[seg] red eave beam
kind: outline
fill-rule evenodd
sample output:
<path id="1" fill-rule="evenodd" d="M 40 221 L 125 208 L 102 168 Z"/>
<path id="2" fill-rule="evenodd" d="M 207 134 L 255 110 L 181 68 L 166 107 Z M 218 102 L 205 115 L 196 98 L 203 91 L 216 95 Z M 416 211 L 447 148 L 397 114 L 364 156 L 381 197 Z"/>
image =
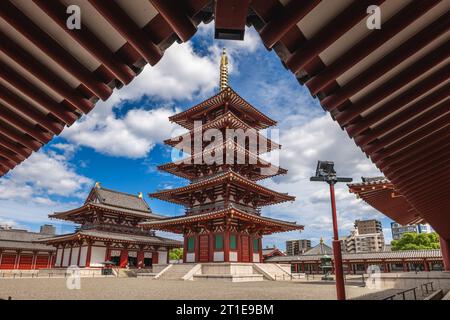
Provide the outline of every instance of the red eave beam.
<path id="1" fill-rule="evenodd" d="M 186 1 L 174 0 L 150 0 L 151 3 L 169 25 L 182 42 L 186 42 L 196 33 L 197 29 L 196 27 L 188 15 L 188 11 L 186 5 Z"/>
<path id="2" fill-rule="evenodd" d="M 336 119 L 342 127 L 344 126 L 361 114 L 373 106 L 398 90 L 424 74 L 447 59 L 450 53 L 450 43 L 445 43 L 397 74 L 373 90 L 359 101 L 351 105 L 345 110 L 336 114 Z"/>
<path id="3" fill-rule="evenodd" d="M 13 109 L 30 118 L 38 123 L 44 128 L 56 135 L 60 133 L 64 127 L 64 124 L 60 122 L 55 118 L 53 119 L 48 115 L 42 113 L 35 107 L 20 97 L 16 95 L 10 90 L 4 86 L 0 82 L 0 100 L 2 100 Z"/>
<path id="4" fill-rule="evenodd" d="M 399 112 L 375 127 L 370 129 L 358 136 L 354 138 L 355 142 L 361 147 L 363 147 L 385 133 L 390 131 L 393 129 L 399 129 L 406 125 L 409 121 L 422 112 L 428 112 L 433 109 L 439 107 L 435 105 L 447 97 L 450 90 L 450 84 L 447 84 L 416 102 L 411 105 L 406 109 Z M 450 104 L 450 99 L 448 98 L 439 105 Z"/>
<path id="5" fill-rule="evenodd" d="M 398 128 L 392 131 L 363 148 L 366 153 L 371 154 L 378 151 L 383 148 L 392 143 L 396 144 L 404 139 L 408 135 L 412 132 L 425 125 L 430 126 L 438 125 L 436 119 L 450 112 L 450 110 L 448 102 L 443 102 L 438 106 L 422 114 L 405 125 Z M 443 117 L 448 119 L 448 115 Z"/>
<path id="6" fill-rule="evenodd" d="M 153 66 L 161 59 L 163 54 L 159 47 L 152 42 L 149 36 L 145 33 L 139 27 L 123 10 L 115 1 L 93 0 L 88 0 L 91 5 L 111 24 L 148 63 Z"/>
<path id="7" fill-rule="evenodd" d="M 423 48 L 446 32 L 450 27 L 450 13 L 445 14 L 408 40 L 378 61 L 335 92 L 321 100 L 321 104 L 329 111 L 333 110 L 344 104 L 346 100 L 390 70 Z"/>
<path id="8" fill-rule="evenodd" d="M 267 48 L 271 48 L 293 27 L 305 16 L 319 4 L 321 0 L 305 0 L 301 1 L 291 1 L 263 27 L 260 31 L 260 35 L 263 42 Z"/>
<path id="9" fill-rule="evenodd" d="M 112 94 L 112 89 L 102 82 L 82 64 L 71 55 L 49 35 L 41 29 L 24 14 L 18 9 L 8 0 L 2 0 L 0 3 L 0 16 L 5 20 L 14 28 L 62 67 L 76 78 L 87 87 L 89 91 L 103 100 L 105 100 Z"/>
<path id="10" fill-rule="evenodd" d="M 0 138 L 2 134 L 11 140 L 17 142 L 30 149 L 34 151 L 37 151 L 42 145 L 42 144 L 35 140 L 29 137 L 27 137 L 21 133 L 8 127 L 6 123 L 1 120 L 0 121 Z"/>
<path id="11" fill-rule="evenodd" d="M 37 88 L 30 82 L 0 60 L 0 77 L 5 81 L 38 104 L 59 119 L 68 125 L 71 125 L 79 117 L 70 109 L 71 105 L 65 101 L 58 103 L 45 93 Z"/>
<path id="12" fill-rule="evenodd" d="M 38 6 L 70 36 L 86 50 L 104 64 L 111 74 L 110 76 L 115 77 L 125 84 L 130 83 L 137 74 L 126 64 L 119 59 L 114 53 L 110 51 L 108 47 L 97 38 L 86 26 L 82 25 L 80 29 L 75 31 L 73 30 L 69 30 L 66 25 L 66 6 L 62 4 L 59 0 L 54 0 L 50 1 L 46 0 L 32 0 Z"/>
<path id="13" fill-rule="evenodd" d="M 368 36 L 361 40 L 330 65 L 329 65 L 320 73 L 307 81 L 306 84 L 312 95 L 316 95 L 320 91 L 341 75 L 367 56 L 372 52 L 397 34 L 406 27 L 423 15 L 429 10 L 440 2 L 440 0 L 426 0 L 428 1 L 413 2 L 408 5 L 383 24 L 382 33 L 376 30 L 371 32 Z M 301 4 L 301 1 L 292 1 Z"/>
<path id="14" fill-rule="evenodd" d="M 7 107 L 0 103 L 0 119 L 8 123 L 15 128 L 20 131 L 27 134 L 43 144 L 47 143 L 52 138 L 52 134 L 42 130 L 38 129 L 38 127 L 30 123 L 19 116 L 13 112 Z"/>
<path id="15" fill-rule="evenodd" d="M 299 72 L 324 50 L 327 48 L 361 20 L 367 16 L 367 7 L 371 5 L 381 5 L 386 0 L 359 0 L 352 3 L 329 23 L 324 27 L 312 38 L 307 41 L 297 49 L 295 51 L 286 61 L 286 66 L 294 73 Z"/>
<path id="16" fill-rule="evenodd" d="M 88 113 L 94 107 L 93 103 L 80 95 L 76 93 L 75 89 L 70 87 L 62 78 L 38 61 L 38 60 L 21 48 L 5 35 L 0 32 L 0 43 L 2 43 L 0 50 L 1 51 L 11 58 L 23 68 L 29 72 L 43 83 L 54 91 L 59 95 L 65 98 L 76 108 L 81 112 Z"/>
<path id="17" fill-rule="evenodd" d="M 22 157 L 27 158 L 32 152 L 31 150 L 27 148 L 22 146 L 4 135 L 0 132 L 0 145 L 4 147 Z"/>
<path id="18" fill-rule="evenodd" d="M 214 17 L 215 21 L 215 39 L 223 39 L 244 40 L 245 28 L 249 7 L 250 0 L 216 0 Z"/>
<path id="19" fill-rule="evenodd" d="M 412 101 L 428 93 L 448 79 L 450 74 L 450 62 L 448 64 L 411 87 L 399 95 L 380 106 L 377 107 L 376 111 L 371 113 L 346 127 L 346 131 L 350 137 L 354 137 L 370 127 L 378 121 L 382 120 Z"/>

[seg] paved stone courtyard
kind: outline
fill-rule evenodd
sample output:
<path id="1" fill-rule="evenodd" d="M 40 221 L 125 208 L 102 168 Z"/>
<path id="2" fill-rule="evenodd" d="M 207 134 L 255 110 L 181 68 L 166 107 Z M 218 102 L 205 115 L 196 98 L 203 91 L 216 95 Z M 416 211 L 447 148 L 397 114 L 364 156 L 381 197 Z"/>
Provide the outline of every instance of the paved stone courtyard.
<path id="1" fill-rule="evenodd" d="M 38 299 L 44 300 L 49 299 L 128 299 L 132 300 L 147 299 L 180 299 L 184 300 L 207 299 L 236 299 L 240 300 L 257 299 L 335 299 L 335 286 L 331 283 L 311 283 L 292 281 L 270 281 L 239 283 L 186 281 L 168 280 L 154 280 L 146 278 L 81 278 L 81 290 L 69 290 L 66 286 L 66 280 L 62 278 L 42 279 L 0 279 L 0 299 Z M 366 288 L 355 286 L 346 286 L 347 298 L 354 298 L 374 291 Z"/>

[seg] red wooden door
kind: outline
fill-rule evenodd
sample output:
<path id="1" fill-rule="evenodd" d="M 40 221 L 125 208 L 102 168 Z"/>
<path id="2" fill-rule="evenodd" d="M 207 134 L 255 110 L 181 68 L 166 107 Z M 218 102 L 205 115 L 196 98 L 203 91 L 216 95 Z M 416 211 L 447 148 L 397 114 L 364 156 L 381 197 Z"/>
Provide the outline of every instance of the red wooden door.
<path id="1" fill-rule="evenodd" d="M 242 258 L 242 262 L 250 262 L 249 242 L 249 237 L 247 236 L 242 236 L 241 241 L 242 245 L 241 246 L 242 253 L 241 251 Z"/>
<path id="2" fill-rule="evenodd" d="M 208 262 L 209 260 L 209 236 L 207 235 L 200 235 L 199 238 L 199 262 Z"/>
<path id="3" fill-rule="evenodd" d="M 48 264 L 49 256 L 47 255 L 38 255 L 36 258 L 36 269 L 42 269 L 47 268 Z"/>
<path id="4" fill-rule="evenodd" d="M 25 269 L 27 270 L 32 269 L 32 265 L 33 257 L 32 255 L 20 255 L 19 260 L 19 264 L 18 269 Z"/>
<path id="5" fill-rule="evenodd" d="M 16 261 L 16 255 L 14 254 L 3 254 L 0 263 L 0 269 L 14 269 L 15 259 Z"/>

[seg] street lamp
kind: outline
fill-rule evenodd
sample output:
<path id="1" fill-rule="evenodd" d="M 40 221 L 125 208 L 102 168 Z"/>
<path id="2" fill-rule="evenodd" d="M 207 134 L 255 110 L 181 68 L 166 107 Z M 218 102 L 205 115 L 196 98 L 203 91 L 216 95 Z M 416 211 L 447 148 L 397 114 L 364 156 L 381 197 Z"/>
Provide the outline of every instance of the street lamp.
<path id="1" fill-rule="evenodd" d="M 328 161 L 318 161 L 316 171 L 316 175 L 310 178 L 310 181 L 317 181 L 329 183 L 331 201 L 332 215 L 334 238 L 332 242 L 334 259 L 336 280 L 337 300 L 345 300 L 345 288 L 343 274 L 341 244 L 339 240 L 338 232 L 334 186 L 338 182 L 351 182 L 352 178 L 337 177 L 334 168 L 334 162 Z"/>

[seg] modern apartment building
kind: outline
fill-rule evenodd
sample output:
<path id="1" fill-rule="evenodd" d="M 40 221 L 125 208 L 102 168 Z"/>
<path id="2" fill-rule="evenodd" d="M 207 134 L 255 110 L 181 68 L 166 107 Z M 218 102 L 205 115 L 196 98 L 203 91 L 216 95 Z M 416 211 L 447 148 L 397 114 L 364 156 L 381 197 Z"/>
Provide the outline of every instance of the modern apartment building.
<path id="1" fill-rule="evenodd" d="M 355 220 L 355 229 L 351 231 L 350 235 L 345 238 L 341 238 L 342 244 L 342 251 L 348 253 L 353 253 L 376 252 L 384 251 L 385 247 L 385 243 L 384 236 L 382 229 L 381 222 L 377 220 Z M 360 227 L 363 230 L 360 233 Z"/>
<path id="2" fill-rule="evenodd" d="M 391 228 L 392 236 L 393 240 L 397 240 L 401 238 L 401 236 L 405 233 L 428 233 L 432 232 L 431 227 L 430 225 L 426 224 L 403 225 L 400 224 L 395 222 L 391 222 Z"/>
<path id="3" fill-rule="evenodd" d="M 358 230 L 359 235 L 369 234 L 378 233 L 382 232 L 382 225 L 380 221 L 375 219 L 370 219 L 372 220 L 356 220 L 355 222 L 355 226 Z"/>
<path id="4" fill-rule="evenodd" d="M 298 255 L 303 253 L 311 248 L 311 240 L 305 239 L 299 239 L 295 240 L 290 240 L 286 241 L 286 254 L 289 255 Z"/>

